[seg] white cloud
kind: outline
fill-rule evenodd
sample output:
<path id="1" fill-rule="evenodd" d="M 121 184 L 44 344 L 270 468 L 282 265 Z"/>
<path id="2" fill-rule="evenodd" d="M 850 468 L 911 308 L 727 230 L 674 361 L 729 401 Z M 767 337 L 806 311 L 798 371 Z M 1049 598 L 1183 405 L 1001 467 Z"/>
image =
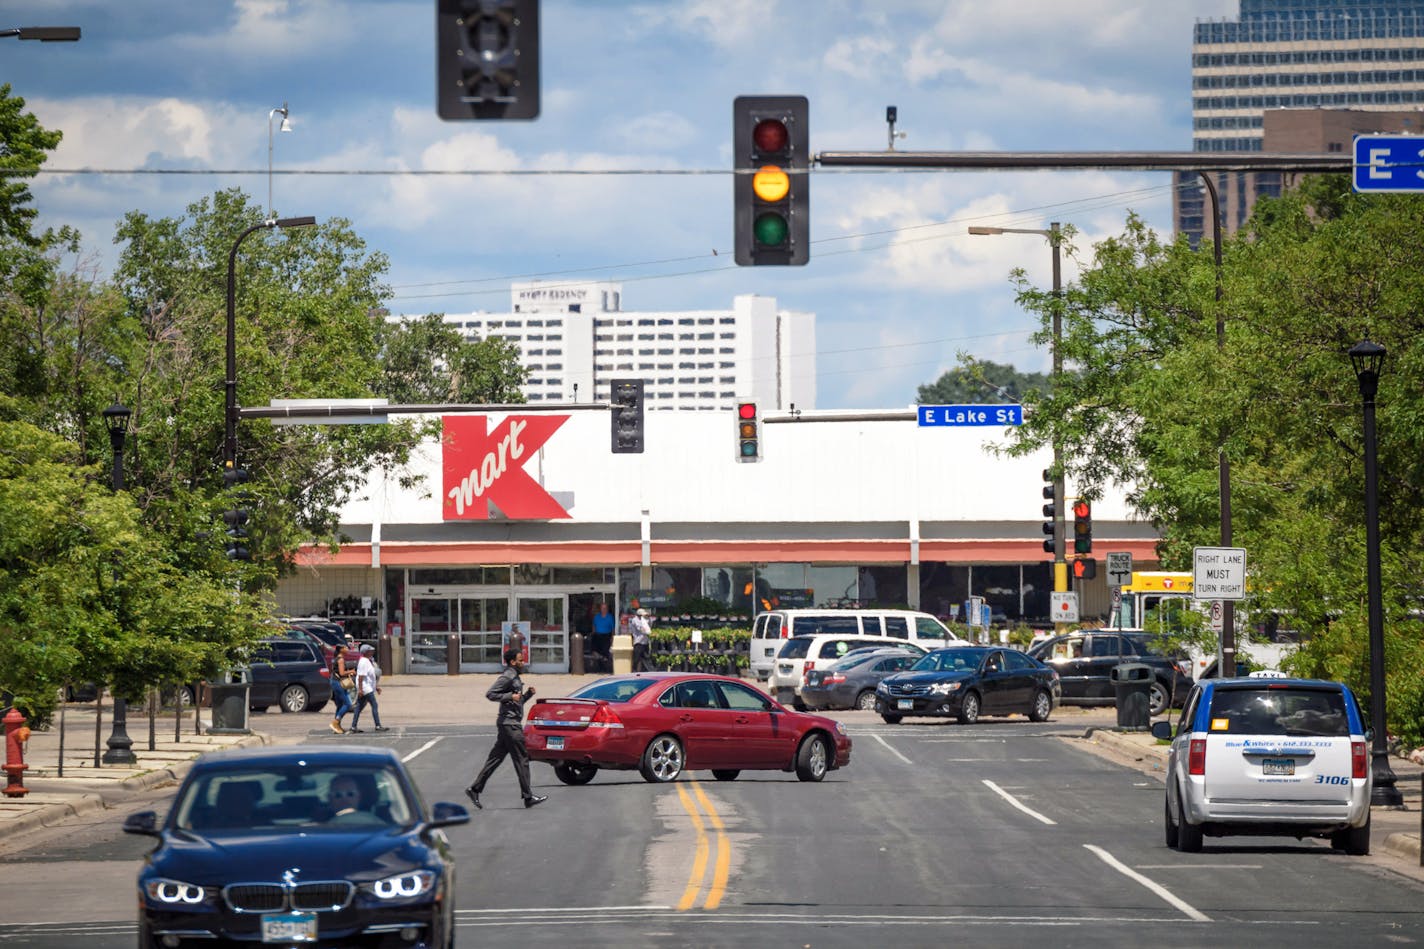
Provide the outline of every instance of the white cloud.
<path id="1" fill-rule="evenodd" d="M 823 65 L 826 69 L 856 78 L 867 80 L 892 74 L 897 67 L 894 54 L 897 47 L 889 38 L 865 35 L 838 39 L 826 52 L 822 58 Z"/>

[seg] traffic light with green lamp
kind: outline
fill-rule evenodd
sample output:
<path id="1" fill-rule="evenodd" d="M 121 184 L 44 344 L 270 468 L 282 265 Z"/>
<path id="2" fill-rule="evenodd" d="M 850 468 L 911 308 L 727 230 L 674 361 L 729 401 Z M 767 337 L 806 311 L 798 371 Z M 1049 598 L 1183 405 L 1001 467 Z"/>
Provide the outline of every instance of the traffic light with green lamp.
<path id="1" fill-rule="evenodd" d="M 745 266 L 782 265 L 805 265 L 809 259 L 809 173 L 811 161 L 808 130 L 808 100 L 803 96 L 742 96 L 734 99 L 734 193 L 735 263 Z"/>
<path id="2" fill-rule="evenodd" d="M 1074 552 L 1080 554 L 1086 554 L 1092 552 L 1092 538 L 1091 505 L 1087 500 L 1079 499 L 1073 503 L 1074 525 Z"/>
<path id="3" fill-rule="evenodd" d="M 759 445 L 760 423 L 755 402 L 738 403 L 736 414 L 737 458 L 738 462 L 756 462 L 760 460 L 760 449 Z"/>

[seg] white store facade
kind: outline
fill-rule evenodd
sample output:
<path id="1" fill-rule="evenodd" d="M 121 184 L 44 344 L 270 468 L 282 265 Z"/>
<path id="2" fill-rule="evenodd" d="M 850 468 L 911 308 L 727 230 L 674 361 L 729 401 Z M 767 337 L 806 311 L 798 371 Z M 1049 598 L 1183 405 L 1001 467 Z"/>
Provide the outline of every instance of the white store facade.
<path id="1" fill-rule="evenodd" d="M 604 409 L 528 409 L 444 416 L 444 438 L 423 445 L 410 466 L 422 487 L 402 490 L 396 477 L 376 474 L 340 514 L 345 542 L 336 554 L 315 546 L 301 551 L 297 573 L 279 584 L 277 602 L 287 615 L 348 615 L 362 637 L 389 636 L 396 672 L 493 671 L 510 623 L 526 624 L 533 671 L 568 671 L 571 634 L 584 631 L 599 600 L 624 614 L 636 600 L 665 620 L 693 602 L 712 613 L 711 600 L 744 623 L 765 606 L 902 605 L 954 619 L 967 596 L 982 596 L 1006 622 L 1047 623 L 1053 572 L 1042 547 L 1042 475 L 1050 453 L 1017 459 L 994 455 L 987 446 L 1006 441 L 1003 428 L 919 426 L 914 419 L 841 419 L 831 412 L 774 416 L 761 427 L 762 460 L 743 464 L 736 456 L 734 412 L 648 411 L 643 454 L 611 454 L 610 414 Z M 1139 566 L 1155 562 L 1156 531 L 1111 494 L 1094 504 L 1094 552 L 1130 551 Z M 1079 592 L 1084 616 L 1107 616 L 1111 599 L 1102 571 Z"/>

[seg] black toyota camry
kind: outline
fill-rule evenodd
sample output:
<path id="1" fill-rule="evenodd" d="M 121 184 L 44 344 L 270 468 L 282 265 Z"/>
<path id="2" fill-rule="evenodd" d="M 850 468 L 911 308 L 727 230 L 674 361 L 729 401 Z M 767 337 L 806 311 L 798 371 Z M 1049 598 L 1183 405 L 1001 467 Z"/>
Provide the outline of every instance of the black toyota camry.
<path id="1" fill-rule="evenodd" d="M 164 821 L 151 811 L 130 815 L 123 830 L 159 838 L 138 877 L 139 943 L 141 947 L 211 946 L 214 939 L 259 944 L 370 947 L 447 947 L 453 944 L 454 860 L 442 827 L 468 822 L 468 812 L 458 804 L 436 803 L 429 813 L 397 755 L 383 748 L 290 746 L 217 752 L 198 759 L 183 782 Z"/>
<path id="2" fill-rule="evenodd" d="M 876 709 L 887 723 L 896 724 L 907 716 L 956 717 L 960 723 L 973 723 L 982 715 L 1024 714 L 1034 721 L 1045 721 L 1061 700 L 1061 684 L 1057 672 L 1014 648 L 959 646 L 940 649 L 928 653 L 907 670 L 884 678 L 876 688 Z"/>

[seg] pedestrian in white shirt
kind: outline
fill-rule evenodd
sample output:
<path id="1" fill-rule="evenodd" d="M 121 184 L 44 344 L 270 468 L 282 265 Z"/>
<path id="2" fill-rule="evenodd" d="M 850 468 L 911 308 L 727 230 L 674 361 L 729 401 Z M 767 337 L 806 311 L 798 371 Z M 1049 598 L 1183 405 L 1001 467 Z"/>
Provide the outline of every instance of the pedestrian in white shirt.
<path id="1" fill-rule="evenodd" d="M 633 649 L 632 654 L 632 671 L 637 672 L 649 670 L 648 655 L 650 636 L 650 624 L 647 610 L 640 607 L 629 621 Z"/>
<path id="2" fill-rule="evenodd" d="M 370 705 L 375 731 L 387 731 L 387 727 L 381 724 L 377 697 L 381 691 L 379 685 L 379 670 L 372 658 L 373 648 L 370 644 L 363 644 L 360 648 L 360 658 L 356 670 L 356 676 L 358 695 L 350 732 L 355 733 L 363 732 L 358 726 L 362 711 Z"/>

